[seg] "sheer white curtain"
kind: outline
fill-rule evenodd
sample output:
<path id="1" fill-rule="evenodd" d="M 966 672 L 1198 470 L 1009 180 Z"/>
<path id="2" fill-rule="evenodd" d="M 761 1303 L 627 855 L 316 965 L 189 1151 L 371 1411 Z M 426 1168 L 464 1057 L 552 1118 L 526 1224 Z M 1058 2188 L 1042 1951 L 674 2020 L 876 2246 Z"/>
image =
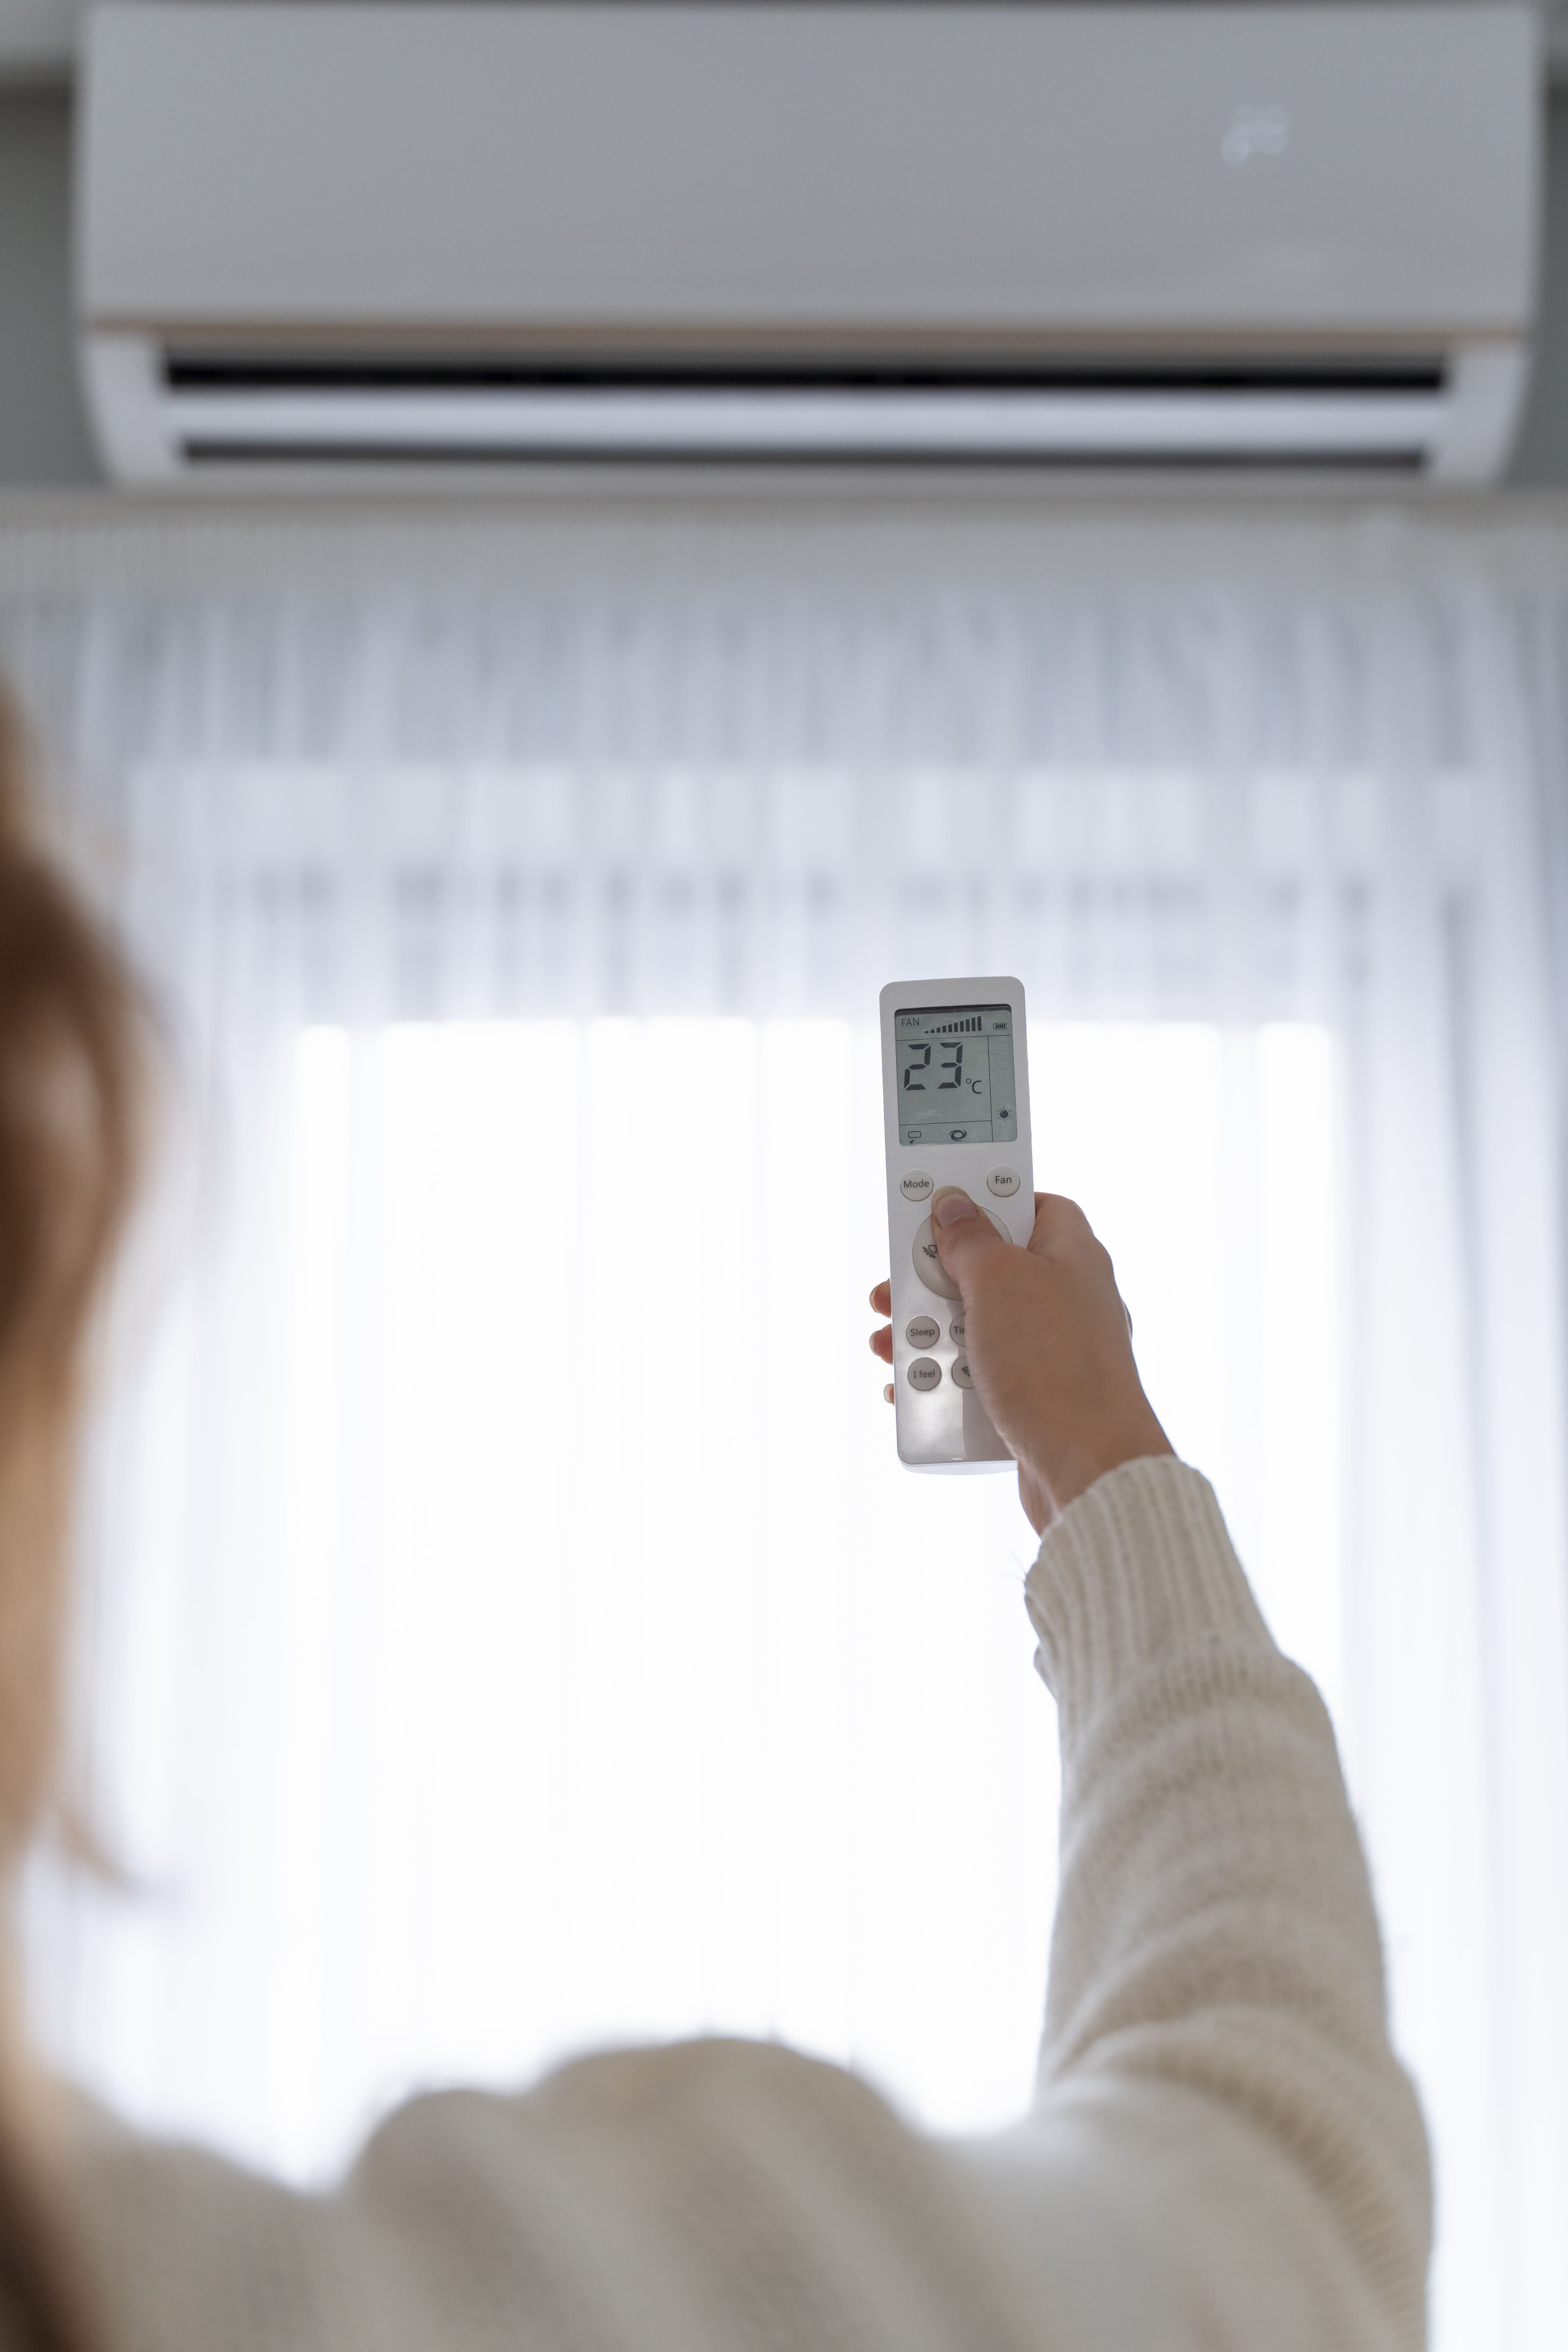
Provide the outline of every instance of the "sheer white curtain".
<path id="1" fill-rule="evenodd" d="M 1409 521 L 854 520 L 32 520 L 0 529 L 0 655 L 34 709 L 73 837 L 161 982 L 195 1116 L 147 1255 L 161 1272 L 100 1431 L 82 1685 L 98 1808 L 149 1892 L 127 1907 L 42 1874 L 32 1905 L 39 2017 L 54 2042 L 133 2107 L 309 2173 L 332 2159 L 375 2099 L 432 2073 L 518 2075 L 585 2037 L 722 2028 L 780 2032 L 863 2063 L 936 2124 L 1000 2117 L 1026 2085 L 1048 1915 L 1053 1761 L 1016 1596 L 1026 1532 L 1004 1486 L 897 1474 L 856 1302 L 883 1263 L 871 1007 L 890 973 L 1016 970 L 1031 991 L 1041 1180 L 1080 1190 L 1120 1255 L 1149 1382 L 1185 1451 L 1213 1471 L 1280 1633 L 1330 1686 L 1384 1907 L 1399 2041 L 1418 2075 L 1439 2150 L 1439 2342 L 1545 2347 L 1568 2329 L 1568 1734 L 1559 954 L 1568 696 L 1568 532 Z"/>

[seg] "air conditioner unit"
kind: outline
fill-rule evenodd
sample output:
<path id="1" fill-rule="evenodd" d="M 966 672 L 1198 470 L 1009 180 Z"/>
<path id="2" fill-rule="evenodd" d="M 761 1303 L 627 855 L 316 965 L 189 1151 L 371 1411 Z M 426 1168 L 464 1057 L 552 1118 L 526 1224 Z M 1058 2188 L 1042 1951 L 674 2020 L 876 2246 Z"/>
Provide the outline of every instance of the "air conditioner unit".
<path id="1" fill-rule="evenodd" d="M 1540 101 L 1534 14 L 1525 7 L 1043 7 L 1026 5 L 661 5 L 111 6 L 95 12 L 85 34 L 77 273 L 86 383 L 106 464 L 124 482 L 436 478 L 592 463 L 1328 468 L 1485 480 L 1504 462 L 1524 382 L 1535 266 Z"/>

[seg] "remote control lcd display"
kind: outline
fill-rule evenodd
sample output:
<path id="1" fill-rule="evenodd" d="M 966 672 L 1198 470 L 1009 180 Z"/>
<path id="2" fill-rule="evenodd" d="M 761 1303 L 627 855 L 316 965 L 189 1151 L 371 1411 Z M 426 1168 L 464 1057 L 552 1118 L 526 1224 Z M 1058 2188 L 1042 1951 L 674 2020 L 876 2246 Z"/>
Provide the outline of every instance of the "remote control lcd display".
<path id="1" fill-rule="evenodd" d="M 901 1010 L 894 1015 L 900 1142 L 922 1147 L 1016 1139 L 1018 1132 L 1015 1079 L 1012 1009 L 1007 1005 L 972 1005 Z"/>

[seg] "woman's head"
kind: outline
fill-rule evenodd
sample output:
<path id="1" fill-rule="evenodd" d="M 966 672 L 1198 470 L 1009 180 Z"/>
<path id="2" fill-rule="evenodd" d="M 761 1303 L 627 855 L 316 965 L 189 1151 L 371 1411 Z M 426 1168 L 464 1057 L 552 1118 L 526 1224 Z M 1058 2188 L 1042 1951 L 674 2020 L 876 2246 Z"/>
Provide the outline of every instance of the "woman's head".
<path id="1" fill-rule="evenodd" d="M 20 715 L 0 684 L 0 1900 L 9 1900 L 16 1868 L 54 1795 L 68 1609 L 68 1568 L 78 1423 L 93 1318 L 132 1196 L 141 1139 L 146 1031 L 142 1003 L 126 965 L 105 930 L 45 850 Z M 0 1928 L 0 2342 L 46 2352 L 84 2352 L 97 2336 L 26 2107 L 27 2070 L 16 2029 L 7 1919 Z"/>
<path id="2" fill-rule="evenodd" d="M 143 1015 L 136 990 L 115 946 L 43 847 L 23 726 L 13 700 L 0 687 L 0 1870 L 16 1865 L 51 1793 L 66 1611 L 65 1579 L 74 1439 L 92 1314 L 126 1217 L 138 1163 L 143 1071 Z"/>

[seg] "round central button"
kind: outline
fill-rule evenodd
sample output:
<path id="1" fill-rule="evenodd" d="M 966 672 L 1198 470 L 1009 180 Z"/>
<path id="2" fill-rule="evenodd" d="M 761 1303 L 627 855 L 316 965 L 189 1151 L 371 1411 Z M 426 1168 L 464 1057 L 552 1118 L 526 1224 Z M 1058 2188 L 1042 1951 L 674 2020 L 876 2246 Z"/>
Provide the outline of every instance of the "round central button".
<path id="1" fill-rule="evenodd" d="M 962 1294 L 958 1286 L 947 1274 L 942 1265 L 931 1223 L 928 1217 L 921 1224 L 914 1239 L 912 1255 L 916 1270 L 925 1286 L 947 1300 L 960 1300 Z"/>
<path id="2" fill-rule="evenodd" d="M 946 1273 L 941 1263 L 931 1221 L 929 1217 L 923 1222 L 915 1236 L 911 1252 L 914 1266 L 923 1284 L 946 1300 L 959 1300 L 962 1296 L 959 1287 Z M 1002 1240 L 1011 1243 L 1012 1237 L 999 1217 L 994 1212 L 984 1211 Z"/>

